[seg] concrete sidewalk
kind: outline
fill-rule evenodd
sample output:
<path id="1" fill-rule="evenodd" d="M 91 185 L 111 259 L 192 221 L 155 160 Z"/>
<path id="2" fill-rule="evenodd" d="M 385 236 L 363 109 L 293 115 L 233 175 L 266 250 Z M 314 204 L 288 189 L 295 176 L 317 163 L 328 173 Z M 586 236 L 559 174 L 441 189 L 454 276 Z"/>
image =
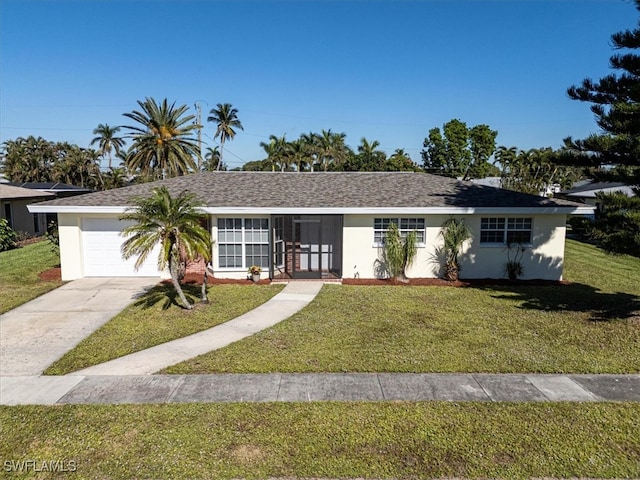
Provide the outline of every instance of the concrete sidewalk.
<path id="1" fill-rule="evenodd" d="M 109 320 L 148 289 L 159 282 L 160 278 L 82 278 L 68 283 L 58 288 L 5 313 L 0 316 L 0 376 L 24 375 L 31 376 L 40 374 L 52 363 L 82 340 Z"/>
<path id="2" fill-rule="evenodd" d="M 568 402 L 627 401 L 640 402 L 640 375 L 625 375 L 457 374 L 363 373 L 343 374 L 339 373 L 297 374 L 266 374 L 163 375 L 31 377 L 0 377 L 0 405 L 44 404 L 84 404 L 252 402 L 365 401 L 452 401 L 535 402 L 558 401 Z"/>

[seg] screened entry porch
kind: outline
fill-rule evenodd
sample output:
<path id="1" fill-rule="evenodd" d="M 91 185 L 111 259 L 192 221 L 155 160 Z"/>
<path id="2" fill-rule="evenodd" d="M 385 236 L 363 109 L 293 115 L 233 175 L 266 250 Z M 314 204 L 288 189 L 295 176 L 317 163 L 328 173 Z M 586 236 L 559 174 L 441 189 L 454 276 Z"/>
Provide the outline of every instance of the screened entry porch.
<path id="1" fill-rule="evenodd" d="M 276 279 L 329 279 L 342 277 L 342 245 L 343 219 L 341 215 L 277 215 L 271 217 L 272 243 L 273 256 L 270 277 Z"/>

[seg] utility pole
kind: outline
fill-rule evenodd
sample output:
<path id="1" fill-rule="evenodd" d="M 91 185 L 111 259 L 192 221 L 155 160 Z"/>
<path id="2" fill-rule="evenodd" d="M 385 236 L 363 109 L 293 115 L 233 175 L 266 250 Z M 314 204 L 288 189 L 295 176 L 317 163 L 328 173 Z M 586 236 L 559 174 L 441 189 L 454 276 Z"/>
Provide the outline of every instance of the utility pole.
<path id="1" fill-rule="evenodd" d="M 202 128 L 201 121 L 201 107 L 198 102 L 195 102 L 194 105 L 196 109 L 197 113 L 197 125 L 199 126 L 197 135 L 198 139 L 199 156 L 197 164 L 198 168 L 198 172 L 201 171 L 202 153 L 202 147 L 201 132 Z"/>

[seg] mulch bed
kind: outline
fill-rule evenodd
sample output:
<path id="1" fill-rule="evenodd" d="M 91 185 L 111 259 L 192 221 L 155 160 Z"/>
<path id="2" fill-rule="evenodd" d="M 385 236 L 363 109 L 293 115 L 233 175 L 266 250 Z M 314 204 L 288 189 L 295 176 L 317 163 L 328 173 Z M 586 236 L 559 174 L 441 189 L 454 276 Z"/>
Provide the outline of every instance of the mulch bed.
<path id="1" fill-rule="evenodd" d="M 437 278 L 411 278 L 408 283 L 405 283 L 388 279 L 377 279 L 343 278 L 341 283 L 347 285 L 361 285 L 384 286 L 396 285 L 401 286 L 438 286 L 461 287 L 496 286 L 512 286 L 516 285 L 537 286 L 551 286 L 568 285 L 572 282 L 564 281 L 532 280 L 484 279 L 462 280 L 452 282 Z M 254 282 L 250 279 L 235 279 L 219 278 L 208 276 L 207 281 L 209 285 L 224 284 L 253 285 L 254 284 L 267 285 L 271 283 L 271 279 L 263 278 L 258 282 Z M 50 281 L 61 280 L 61 271 L 60 267 L 55 267 L 39 274 L 40 281 Z M 191 285 L 201 285 L 203 280 L 203 275 L 200 273 L 187 273 L 181 283 Z M 171 283 L 170 278 L 161 283 Z"/>
<path id="2" fill-rule="evenodd" d="M 61 281 L 61 267 L 55 267 L 41 272 L 38 276 L 40 280 L 45 282 L 50 281 Z"/>
<path id="3" fill-rule="evenodd" d="M 390 279 L 371 279 L 349 278 L 343 278 L 341 284 L 350 285 L 369 285 L 386 286 L 390 285 L 411 286 L 435 286 L 466 287 L 489 286 L 495 285 L 508 286 L 520 285 L 535 286 L 546 286 L 569 285 L 569 281 L 533 280 L 519 280 L 497 279 L 476 279 L 460 280 L 453 282 L 438 278 L 410 278 L 408 283 L 397 281 Z"/>
<path id="4" fill-rule="evenodd" d="M 237 279 L 217 278 L 209 275 L 206 282 L 210 285 L 219 284 L 228 284 L 251 285 L 255 284 L 266 285 L 270 284 L 271 280 L 267 278 L 263 278 L 258 282 L 254 282 L 250 279 Z M 187 273 L 181 283 L 181 284 L 196 285 L 201 285 L 203 281 L 203 273 Z M 162 283 L 171 283 L 171 279 L 162 280 Z"/>

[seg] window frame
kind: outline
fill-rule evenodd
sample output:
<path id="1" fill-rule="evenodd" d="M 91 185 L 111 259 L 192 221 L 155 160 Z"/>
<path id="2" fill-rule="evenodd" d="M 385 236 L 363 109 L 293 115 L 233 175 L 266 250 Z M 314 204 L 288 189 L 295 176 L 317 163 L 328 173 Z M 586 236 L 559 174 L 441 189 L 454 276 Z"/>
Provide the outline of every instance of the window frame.
<path id="1" fill-rule="evenodd" d="M 413 231 L 416 231 L 418 236 L 417 245 L 418 248 L 424 248 L 426 245 L 426 222 L 424 217 L 374 217 L 373 226 L 373 247 L 379 248 L 384 246 L 385 235 L 391 223 L 395 223 L 398 227 L 401 237 L 405 238 L 407 234 Z M 407 225 L 402 229 L 403 222 Z M 416 226 L 416 228 L 411 228 L 412 224 Z M 418 228 L 420 223 L 422 228 Z"/>
<path id="2" fill-rule="evenodd" d="M 217 232 L 217 259 L 218 269 L 222 271 L 233 271 L 246 270 L 253 265 L 257 265 L 266 270 L 270 268 L 271 247 L 270 238 L 270 219 L 266 217 L 218 217 L 216 222 Z M 235 261 L 233 266 L 228 266 L 228 261 L 222 262 L 222 247 L 225 247 L 225 258 L 240 258 L 240 266 Z M 236 246 L 236 251 L 228 255 L 226 246 Z M 233 222 L 233 228 L 225 228 L 229 222 Z M 258 246 L 258 252 L 249 251 Z M 256 262 L 257 258 L 263 261 Z"/>
<path id="3" fill-rule="evenodd" d="M 520 244 L 528 246 L 532 246 L 534 225 L 533 217 L 522 216 L 518 217 L 514 216 L 511 217 L 505 216 L 499 217 L 480 217 L 480 228 L 479 245 L 485 247 L 498 246 L 503 247 L 512 244 Z M 510 240 L 510 233 L 515 235 L 519 232 L 528 232 L 528 238 L 526 241 Z M 487 240 L 483 240 L 483 234 L 491 234 L 495 239 Z M 496 240 L 497 233 L 501 235 L 501 240 Z"/>

